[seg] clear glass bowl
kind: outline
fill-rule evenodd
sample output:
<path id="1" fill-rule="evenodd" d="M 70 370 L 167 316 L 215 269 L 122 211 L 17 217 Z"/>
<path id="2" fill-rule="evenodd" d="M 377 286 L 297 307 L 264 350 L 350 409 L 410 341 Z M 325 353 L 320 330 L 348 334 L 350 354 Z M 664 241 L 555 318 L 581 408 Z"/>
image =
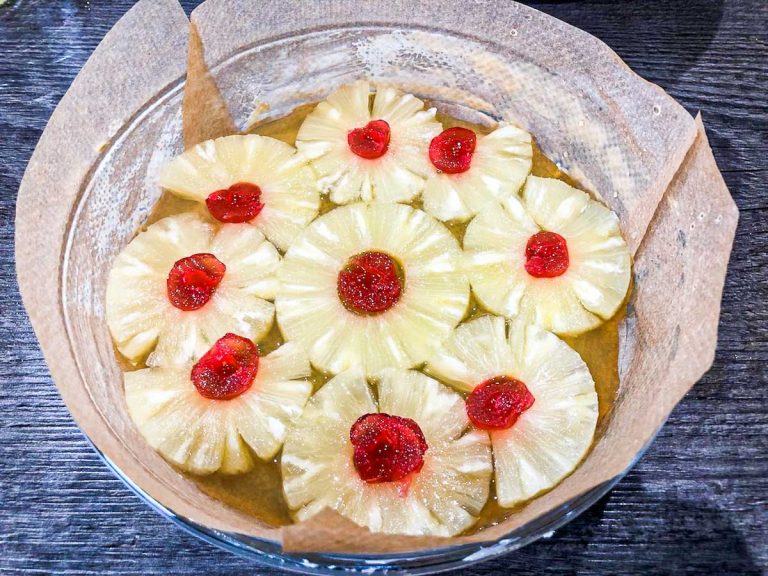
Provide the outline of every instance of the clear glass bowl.
<path id="1" fill-rule="evenodd" d="M 254 109 L 266 110 L 258 120 L 283 117 L 300 105 L 320 101 L 335 87 L 362 77 L 397 85 L 454 115 L 474 121 L 499 120 L 499 111 L 525 114 L 525 101 L 511 98 L 498 72 L 506 60 L 501 48 L 463 36 L 434 30 L 360 26 L 349 26 L 297 34 L 245 48 L 229 56 L 212 70 L 239 126 L 248 127 Z M 84 184 L 68 230 L 62 268 L 63 304 L 68 340 L 90 395 L 118 437 L 126 443 L 126 451 L 150 467 L 163 465 L 157 456 L 146 450 L 124 411 L 119 371 L 107 329 L 93 330 L 93 318 L 103 318 L 105 286 L 111 261 L 145 220 L 162 193 L 156 183 L 159 167 L 181 150 L 181 99 L 183 83 L 181 78 L 158 95 L 116 133 Z M 105 464 L 149 505 L 182 528 L 205 541 L 261 563 L 293 571 L 315 574 L 346 572 L 427 574 L 470 565 L 512 551 L 552 532 L 594 504 L 620 480 L 622 474 L 542 516 L 492 544 L 475 544 L 427 550 L 417 553 L 382 555 L 314 554 L 296 555 L 283 553 L 276 542 L 211 529 L 178 515 L 140 487 L 140 479 L 128 477 L 104 454 Z M 174 480 L 170 474 L 157 474 L 172 488 Z M 494 66 L 478 66 L 479 56 L 485 56 Z"/>

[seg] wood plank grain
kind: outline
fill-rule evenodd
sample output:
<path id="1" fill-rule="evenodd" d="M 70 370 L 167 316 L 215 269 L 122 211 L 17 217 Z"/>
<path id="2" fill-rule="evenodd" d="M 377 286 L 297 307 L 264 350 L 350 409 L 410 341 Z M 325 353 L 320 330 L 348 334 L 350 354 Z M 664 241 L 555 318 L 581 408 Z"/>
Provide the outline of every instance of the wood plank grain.
<path id="1" fill-rule="evenodd" d="M 716 157 L 742 213 L 723 301 L 718 352 L 714 366 L 673 413 L 651 449 L 630 474 L 595 507 L 551 537 L 502 558 L 468 569 L 468 575 L 512 572 L 627 575 L 679 573 L 761 574 L 768 572 L 768 294 L 768 100 L 768 5 L 762 0 L 653 0 L 620 2 L 581 1 L 529 3 L 603 39 L 641 75 L 665 88 L 691 112 L 702 110 Z M 15 194 L 29 156 L 55 105 L 100 39 L 132 4 L 131 0 L 15 0 L 0 9 L 0 573 L 9 575 L 66 574 L 201 574 L 276 573 L 209 546 L 182 532 L 153 512 L 117 480 L 90 449 L 57 395 L 20 302 L 14 276 L 13 227 Z M 184 1 L 190 11 L 198 2 Z"/>

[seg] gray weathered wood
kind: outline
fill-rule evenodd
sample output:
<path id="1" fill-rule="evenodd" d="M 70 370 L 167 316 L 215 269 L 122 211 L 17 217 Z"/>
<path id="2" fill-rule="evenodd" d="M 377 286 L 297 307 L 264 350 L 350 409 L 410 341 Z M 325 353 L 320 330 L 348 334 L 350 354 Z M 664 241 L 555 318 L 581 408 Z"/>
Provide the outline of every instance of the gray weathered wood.
<path id="1" fill-rule="evenodd" d="M 691 112 L 702 110 L 716 157 L 742 214 L 723 302 L 717 363 L 676 409 L 650 451 L 629 476 L 593 509 L 546 540 L 468 571 L 476 575 L 509 572 L 641 575 L 661 573 L 761 574 L 768 572 L 768 335 L 768 99 L 768 4 L 762 0 L 641 0 L 622 2 L 529 2 L 603 39 L 642 76 L 663 86 Z M 199 542 L 153 513 L 113 476 L 88 446 L 65 409 L 49 377 L 19 299 L 13 271 L 13 227 L 15 194 L 25 166 L 50 113 L 94 47 L 133 2 L 126 0 L 12 0 L 0 10 L 0 574 L 227 574 L 253 572 L 258 566 Z M 190 10 L 197 1 L 183 2 Z"/>

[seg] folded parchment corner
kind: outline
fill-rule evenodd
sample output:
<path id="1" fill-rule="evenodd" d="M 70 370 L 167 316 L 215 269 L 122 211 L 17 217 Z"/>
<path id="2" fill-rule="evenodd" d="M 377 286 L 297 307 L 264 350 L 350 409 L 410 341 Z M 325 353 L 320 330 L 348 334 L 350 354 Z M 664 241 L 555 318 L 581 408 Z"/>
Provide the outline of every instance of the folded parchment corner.
<path id="1" fill-rule="evenodd" d="M 206 63 L 202 39 L 195 23 L 190 21 L 187 61 L 187 73 L 183 96 L 182 115 L 184 148 L 188 149 L 206 140 L 238 133 L 237 128 L 226 103 Z"/>

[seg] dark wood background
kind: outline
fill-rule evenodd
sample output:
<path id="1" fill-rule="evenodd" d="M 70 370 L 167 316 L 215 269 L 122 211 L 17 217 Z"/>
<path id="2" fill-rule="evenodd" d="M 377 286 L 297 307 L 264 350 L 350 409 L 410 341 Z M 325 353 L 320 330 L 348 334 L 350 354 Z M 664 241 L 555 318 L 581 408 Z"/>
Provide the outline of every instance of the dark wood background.
<path id="1" fill-rule="evenodd" d="M 768 258 L 768 2 L 764 0 L 595 0 L 528 3 L 604 39 L 639 74 L 663 87 L 692 113 L 701 109 L 718 164 L 742 213 L 723 300 L 718 351 L 714 367 L 680 403 L 649 452 L 626 478 L 594 508 L 546 540 L 466 572 L 479 575 L 510 572 L 542 574 L 768 574 Z M 25 166 L 53 109 L 97 43 L 131 4 L 131 0 L 13 0 L 0 7 L 0 575 L 71 574 L 218 574 L 275 573 L 198 541 L 155 514 L 116 479 L 91 450 L 56 393 L 21 304 L 15 279 L 13 246 L 15 197 Z M 198 2 L 187 0 L 184 7 L 193 8 Z"/>

